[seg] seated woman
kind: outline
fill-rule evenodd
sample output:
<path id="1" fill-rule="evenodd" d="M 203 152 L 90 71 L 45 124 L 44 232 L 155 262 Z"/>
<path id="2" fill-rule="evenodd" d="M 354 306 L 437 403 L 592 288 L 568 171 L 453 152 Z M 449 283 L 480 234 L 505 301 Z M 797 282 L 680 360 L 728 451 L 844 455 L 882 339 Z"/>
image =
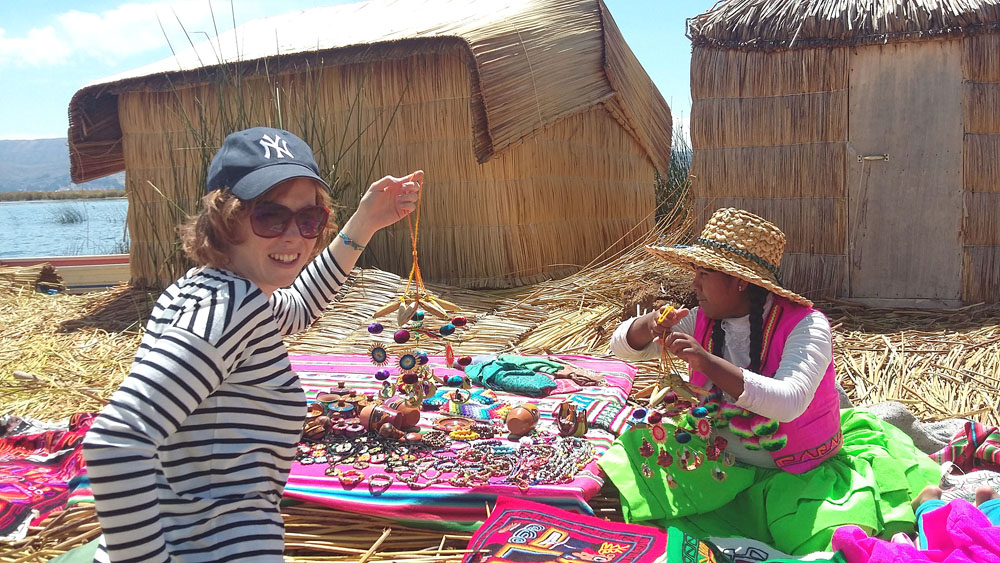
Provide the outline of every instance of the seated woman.
<path id="1" fill-rule="evenodd" d="M 840 411 L 832 354 L 830 322 L 808 300 L 781 286 L 779 270 L 785 235 L 771 223 L 740 209 L 719 209 L 692 246 L 648 247 L 648 251 L 672 264 L 695 271 L 693 286 L 699 305 L 691 310 L 656 311 L 623 322 L 612 336 L 611 350 L 626 361 L 659 358 L 662 347 L 690 365 L 690 383 L 716 415 L 690 443 L 674 439 L 679 429 L 640 428 L 623 436 L 600 463 L 621 491 L 626 512 L 634 520 L 658 519 L 698 537 L 735 536 L 756 538 L 792 555 L 827 550 L 836 526 L 855 523 L 874 533 L 890 533 L 913 526 L 914 518 L 908 501 L 927 485 L 939 481 L 937 465 L 914 447 L 907 435 L 863 412 Z M 655 458 L 652 449 L 649 439 L 663 446 Z M 733 455 L 734 467 L 720 462 Z M 709 465 L 713 471 L 694 471 L 701 465 Z M 677 409 L 668 407 L 665 414 L 674 415 Z"/>
<path id="2" fill-rule="evenodd" d="M 292 370 L 282 336 L 305 330 L 332 302 L 372 234 L 414 211 L 423 172 L 377 180 L 364 194 L 355 213 L 329 242 L 336 227 L 329 222 L 330 192 L 306 143 L 288 131 L 258 127 L 230 134 L 209 165 L 203 209 L 180 229 L 184 250 L 197 265 L 162 293 L 151 315 L 130 372 L 84 438 L 84 455 L 102 530 L 95 561 L 283 561 L 284 531 L 279 505 L 306 416 L 306 398 L 298 377 Z"/>

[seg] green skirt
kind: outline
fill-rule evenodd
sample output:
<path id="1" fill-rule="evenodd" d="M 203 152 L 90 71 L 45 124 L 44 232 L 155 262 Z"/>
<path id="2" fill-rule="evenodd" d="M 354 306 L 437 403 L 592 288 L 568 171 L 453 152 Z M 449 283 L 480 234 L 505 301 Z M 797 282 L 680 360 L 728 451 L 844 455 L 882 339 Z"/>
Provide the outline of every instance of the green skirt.
<path id="1" fill-rule="evenodd" d="M 872 534 L 888 537 L 899 531 L 914 531 L 915 519 L 910 503 L 925 486 L 940 483 L 940 466 L 918 449 L 904 432 L 867 412 L 847 408 L 840 413 L 844 443 L 840 452 L 817 468 L 802 474 L 792 474 L 776 469 L 767 469 L 739 464 L 726 468 L 716 461 L 705 460 L 696 470 L 682 471 L 676 456 L 684 448 L 673 438 L 673 428 L 669 428 L 665 442 L 658 445 L 647 428 L 634 429 L 622 435 L 604 455 L 598 464 L 620 491 L 625 521 L 654 523 L 663 527 L 672 526 L 696 537 L 747 537 L 762 541 L 786 553 L 798 555 L 831 550 L 831 539 L 836 527 L 855 524 Z M 665 468 L 657 463 L 658 453 L 664 449 L 673 454 L 674 461 Z M 705 443 L 695 438 L 685 446 L 693 451 L 705 453 Z M 717 465 L 726 475 L 721 482 L 712 474 Z M 668 473 L 677 486 L 669 486 Z"/>

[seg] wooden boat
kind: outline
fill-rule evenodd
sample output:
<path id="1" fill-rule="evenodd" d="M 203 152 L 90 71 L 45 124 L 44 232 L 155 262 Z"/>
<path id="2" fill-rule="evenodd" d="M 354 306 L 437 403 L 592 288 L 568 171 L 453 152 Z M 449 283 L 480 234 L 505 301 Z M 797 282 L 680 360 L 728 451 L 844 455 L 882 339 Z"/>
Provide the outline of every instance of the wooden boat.
<path id="1" fill-rule="evenodd" d="M 0 266 L 17 267 L 24 267 L 47 263 L 55 267 L 57 273 L 62 279 L 68 293 L 80 293 L 105 290 L 116 285 L 127 282 L 130 278 L 129 254 L 113 254 L 111 255 L 91 255 L 19 258 L 0 258 Z"/>

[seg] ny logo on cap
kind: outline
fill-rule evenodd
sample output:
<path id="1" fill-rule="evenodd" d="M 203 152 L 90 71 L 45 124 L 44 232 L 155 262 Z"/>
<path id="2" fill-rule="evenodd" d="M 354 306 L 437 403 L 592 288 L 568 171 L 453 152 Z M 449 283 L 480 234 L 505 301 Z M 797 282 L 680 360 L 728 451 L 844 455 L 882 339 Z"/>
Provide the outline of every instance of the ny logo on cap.
<path id="1" fill-rule="evenodd" d="M 265 153 L 264 157 L 268 159 L 270 158 L 270 149 L 273 148 L 277 158 L 284 158 L 286 155 L 290 158 L 295 158 L 288 149 L 287 146 L 287 142 L 278 135 L 276 135 L 273 139 L 265 133 L 259 142 L 265 149 Z"/>

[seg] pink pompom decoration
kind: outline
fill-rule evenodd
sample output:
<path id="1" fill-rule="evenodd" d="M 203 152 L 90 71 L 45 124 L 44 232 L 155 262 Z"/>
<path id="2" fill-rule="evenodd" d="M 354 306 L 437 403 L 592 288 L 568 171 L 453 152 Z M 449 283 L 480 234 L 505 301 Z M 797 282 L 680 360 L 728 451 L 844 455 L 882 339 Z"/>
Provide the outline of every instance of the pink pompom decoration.
<path id="1" fill-rule="evenodd" d="M 761 437 L 759 440 L 761 447 L 768 452 L 776 452 L 782 450 L 787 444 L 787 436 L 783 434 L 778 434 L 768 437 Z"/>
<path id="2" fill-rule="evenodd" d="M 754 434 L 758 436 L 772 436 L 778 429 L 779 421 L 767 418 L 756 414 L 751 420 L 751 427 Z"/>
<path id="3" fill-rule="evenodd" d="M 753 430 L 751 420 L 753 419 L 737 416 L 729 419 L 729 428 L 735 435 L 741 438 L 751 438 L 755 437 Z"/>

